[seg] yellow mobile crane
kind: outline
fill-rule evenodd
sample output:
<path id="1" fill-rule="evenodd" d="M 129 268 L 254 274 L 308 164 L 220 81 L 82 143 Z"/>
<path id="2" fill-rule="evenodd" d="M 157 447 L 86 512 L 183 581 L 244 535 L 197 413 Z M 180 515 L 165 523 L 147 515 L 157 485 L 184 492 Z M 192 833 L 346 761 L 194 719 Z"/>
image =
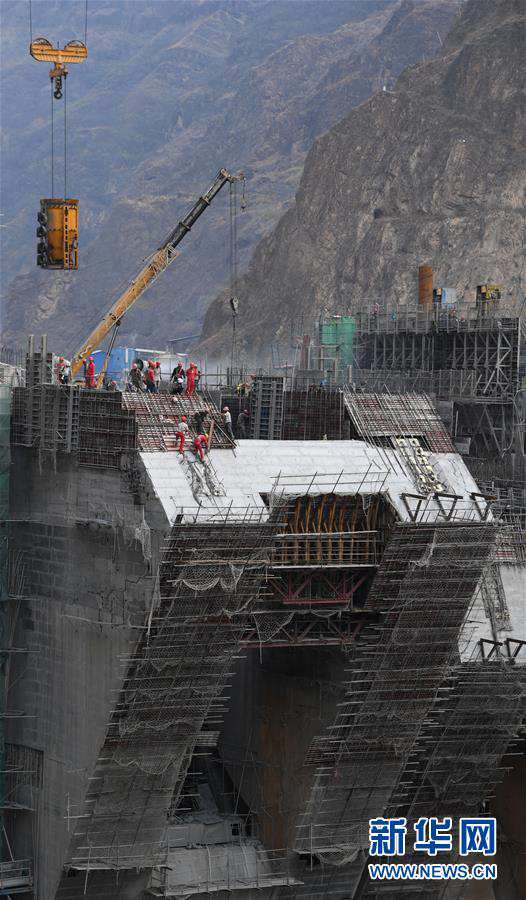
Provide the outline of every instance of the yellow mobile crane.
<path id="1" fill-rule="evenodd" d="M 102 369 L 97 378 L 97 387 L 101 388 L 109 359 L 109 355 L 122 317 L 144 291 L 152 284 L 156 277 L 168 267 L 180 254 L 176 248 L 217 194 L 227 183 L 231 185 L 244 180 L 243 172 L 233 176 L 225 169 L 221 169 L 207 192 L 199 198 L 192 208 L 152 255 L 136 277 L 114 304 L 102 320 L 95 328 L 77 352 L 71 362 L 71 373 L 72 379 L 78 374 L 84 362 L 99 345 L 112 328 L 114 329 Z"/>

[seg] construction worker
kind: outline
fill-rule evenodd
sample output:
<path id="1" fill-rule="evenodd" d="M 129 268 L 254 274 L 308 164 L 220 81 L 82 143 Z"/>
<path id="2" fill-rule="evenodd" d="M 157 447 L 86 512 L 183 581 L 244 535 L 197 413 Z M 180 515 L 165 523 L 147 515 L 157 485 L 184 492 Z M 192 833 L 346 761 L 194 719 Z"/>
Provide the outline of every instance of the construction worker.
<path id="1" fill-rule="evenodd" d="M 249 422 L 250 417 L 248 409 L 243 409 L 245 410 L 241 410 L 237 418 L 236 426 L 237 428 L 237 436 L 242 439 L 246 439 L 247 435 L 247 429 Z"/>
<path id="2" fill-rule="evenodd" d="M 64 357 L 59 357 L 57 362 L 54 367 L 55 376 L 58 384 L 62 384 L 66 383 L 64 380 L 64 374 L 66 366 Z"/>
<path id="3" fill-rule="evenodd" d="M 160 392 L 160 386 L 162 378 L 161 365 L 159 361 L 154 362 L 154 379 L 156 387 L 156 392 Z"/>
<path id="4" fill-rule="evenodd" d="M 96 388 L 95 377 L 95 367 L 94 360 L 91 355 L 86 363 L 84 363 L 85 371 L 85 388 Z"/>
<path id="5" fill-rule="evenodd" d="M 232 428 L 232 419 L 230 411 L 228 406 L 224 406 L 222 412 L 222 418 L 225 430 L 229 437 L 233 440 L 235 440 Z"/>
<path id="6" fill-rule="evenodd" d="M 156 393 L 157 389 L 155 381 L 155 368 L 154 364 L 152 360 L 148 360 L 146 372 L 143 377 L 146 389 L 146 391 L 152 393 Z"/>
<path id="7" fill-rule="evenodd" d="M 180 361 L 173 369 L 170 380 L 170 392 L 173 394 L 179 394 L 183 393 L 184 385 L 184 381 L 186 376 L 183 364 Z"/>
<path id="8" fill-rule="evenodd" d="M 194 429 L 197 434 L 204 433 L 204 424 L 207 417 L 207 412 L 202 410 L 198 410 L 194 415 L 193 420 L 193 425 Z"/>
<path id="9" fill-rule="evenodd" d="M 131 367 L 129 381 L 130 387 L 132 392 L 142 392 L 144 388 L 141 372 L 138 367 L 137 363 L 133 362 Z"/>
<path id="10" fill-rule="evenodd" d="M 193 446 L 195 455 L 204 463 L 204 455 L 208 448 L 208 434 L 200 434 L 194 439 Z"/>
<path id="11" fill-rule="evenodd" d="M 111 392 L 115 392 L 117 389 L 117 383 L 115 380 L 111 380 L 108 385 L 107 390 Z"/>
<path id="12" fill-rule="evenodd" d="M 251 386 L 250 382 L 246 381 L 240 381 L 236 387 L 236 394 L 240 397 L 246 397 L 250 392 Z"/>
<path id="13" fill-rule="evenodd" d="M 184 414 L 179 421 L 176 433 L 176 437 L 178 440 L 179 446 L 176 448 L 181 455 L 184 452 L 185 442 L 188 436 L 189 428 L 187 422 L 187 418 Z"/>
<path id="14" fill-rule="evenodd" d="M 186 390 L 186 396 L 190 397 L 194 394 L 195 386 L 196 374 L 198 373 L 198 369 L 195 363 L 191 362 L 186 372 L 187 385 Z"/>

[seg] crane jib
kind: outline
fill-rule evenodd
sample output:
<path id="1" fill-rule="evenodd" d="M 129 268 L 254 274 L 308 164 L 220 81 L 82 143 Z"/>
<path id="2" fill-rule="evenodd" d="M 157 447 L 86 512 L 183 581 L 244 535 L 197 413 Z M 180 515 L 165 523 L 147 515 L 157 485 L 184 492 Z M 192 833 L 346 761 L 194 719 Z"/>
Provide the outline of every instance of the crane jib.
<path id="1" fill-rule="evenodd" d="M 230 174 L 223 170 L 221 170 L 217 178 L 205 195 L 201 197 L 183 220 L 178 225 L 159 249 L 169 244 L 176 246 L 189 231 L 223 186 L 234 179 Z"/>
<path id="2" fill-rule="evenodd" d="M 244 180 L 244 175 L 240 173 L 234 176 L 222 168 L 208 191 L 202 196 L 157 249 L 150 261 L 133 280 L 92 332 L 73 358 L 71 365 L 72 377 L 78 373 L 84 361 L 99 345 L 114 324 L 116 319 L 120 319 L 152 282 L 178 255 L 176 248 L 217 194 L 225 184 Z"/>

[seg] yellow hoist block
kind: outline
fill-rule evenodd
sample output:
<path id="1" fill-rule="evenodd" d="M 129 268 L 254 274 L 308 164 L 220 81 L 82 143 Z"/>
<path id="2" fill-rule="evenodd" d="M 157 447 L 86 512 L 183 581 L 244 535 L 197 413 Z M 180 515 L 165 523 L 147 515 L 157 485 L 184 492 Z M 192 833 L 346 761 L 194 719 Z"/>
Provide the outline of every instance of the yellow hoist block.
<path id="1" fill-rule="evenodd" d="M 37 252 L 37 263 L 41 268 L 64 269 L 78 269 L 78 199 L 52 199 L 41 199 L 37 232 L 38 241 Z"/>
<path id="2" fill-rule="evenodd" d="M 29 50 L 31 56 L 37 60 L 53 63 L 53 68 L 48 72 L 54 86 L 54 98 L 58 100 L 62 98 L 63 79 L 67 78 L 68 72 L 65 63 L 79 63 L 87 59 L 88 51 L 83 42 L 75 40 L 71 41 L 62 49 L 53 46 L 47 39 L 41 37 L 31 42 Z"/>
<path id="3" fill-rule="evenodd" d="M 64 63 L 71 62 L 77 63 L 82 61 L 87 58 L 88 52 L 86 47 L 83 42 L 75 40 L 69 42 L 62 50 L 58 47 L 55 48 L 47 39 L 41 37 L 34 40 L 30 45 L 30 55 L 37 60 L 42 61 L 52 62 L 56 65 L 60 65 Z"/>

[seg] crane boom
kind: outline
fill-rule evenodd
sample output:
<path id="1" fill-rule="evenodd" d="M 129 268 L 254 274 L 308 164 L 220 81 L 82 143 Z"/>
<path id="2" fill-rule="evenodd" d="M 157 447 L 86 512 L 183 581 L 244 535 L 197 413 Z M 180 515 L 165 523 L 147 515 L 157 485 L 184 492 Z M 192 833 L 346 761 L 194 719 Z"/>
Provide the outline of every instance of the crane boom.
<path id="1" fill-rule="evenodd" d="M 71 366 L 71 374 L 74 378 L 81 368 L 83 363 L 98 346 L 111 329 L 155 279 L 179 254 L 177 247 L 225 184 L 243 180 L 244 174 L 232 175 L 225 169 L 221 169 L 207 192 L 201 196 L 184 218 L 177 225 L 153 254 L 135 278 L 113 305 L 109 311 L 91 333 L 72 359 Z"/>

